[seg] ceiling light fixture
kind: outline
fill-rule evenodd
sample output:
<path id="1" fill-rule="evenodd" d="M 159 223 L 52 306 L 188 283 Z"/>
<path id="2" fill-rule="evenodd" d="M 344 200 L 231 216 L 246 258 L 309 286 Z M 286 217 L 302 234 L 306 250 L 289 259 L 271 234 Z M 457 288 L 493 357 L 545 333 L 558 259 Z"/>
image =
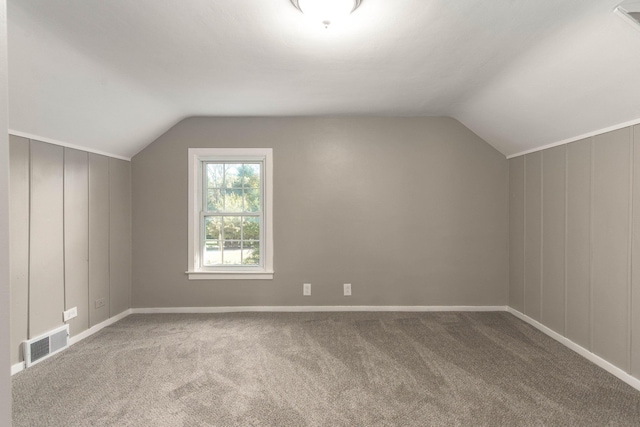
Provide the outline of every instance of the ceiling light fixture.
<path id="1" fill-rule="evenodd" d="M 320 21 L 327 29 L 331 23 L 349 15 L 361 5 L 362 0 L 290 0 L 293 5 L 304 14 Z"/>

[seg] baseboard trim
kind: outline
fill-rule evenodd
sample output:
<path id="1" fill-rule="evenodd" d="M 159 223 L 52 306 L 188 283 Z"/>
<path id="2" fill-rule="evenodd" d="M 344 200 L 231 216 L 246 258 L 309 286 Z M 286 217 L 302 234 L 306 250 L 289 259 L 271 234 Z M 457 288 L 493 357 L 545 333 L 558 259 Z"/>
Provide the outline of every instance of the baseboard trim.
<path id="1" fill-rule="evenodd" d="M 24 370 L 25 368 L 25 362 L 20 362 L 11 366 L 11 376 L 12 376 Z"/>
<path id="2" fill-rule="evenodd" d="M 111 325 L 124 318 L 132 314 L 132 309 L 128 309 L 119 314 L 116 315 L 74 336 L 69 338 L 69 344 L 70 346 L 96 333 L 106 327 Z"/>
<path id="3" fill-rule="evenodd" d="M 508 306 L 507 311 L 516 317 L 531 325 L 539 330 L 577 353 L 631 386 L 640 391 L 640 380 L 632 376 L 623 370 L 583 347 L 558 333 L 545 326 L 539 322 L 520 312 Z"/>
<path id="4" fill-rule="evenodd" d="M 68 347 L 96 333 L 106 327 L 111 325 L 116 322 L 132 314 L 132 309 L 127 309 L 121 313 L 110 318 L 74 336 L 69 338 Z M 24 361 L 18 363 L 11 366 L 11 374 L 12 376 L 27 368 Z"/>
<path id="5" fill-rule="evenodd" d="M 577 353 L 636 389 L 640 391 L 640 380 L 636 378 L 602 358 L 524 314 L 508 306 L 229 306 L 227 307 L 167 307 L 145 308 L 132 308 L 112 317 L 69 339 L 69 346 L 74 344 L 123 319 L 132 314 L 185 314 L 228 313 L 258 312 L 411 312 L 508 312 L 518 318 L 534 327 Z M 25 369 L 24 361 L 11 366 L 11 375 L 15 375 Z"/>
<path id="6" fill-rule="evenodd" d="M 223 313 L 260 312 L 395 312 L 450 312 L 454 311 L 469 312 L 478 312 L 507 311 L 507 306 L 228 306 L 224 307 L 167 307 L 145 308 L 134 308 L 130 311 L 134 314 L 190 314 Z"/>

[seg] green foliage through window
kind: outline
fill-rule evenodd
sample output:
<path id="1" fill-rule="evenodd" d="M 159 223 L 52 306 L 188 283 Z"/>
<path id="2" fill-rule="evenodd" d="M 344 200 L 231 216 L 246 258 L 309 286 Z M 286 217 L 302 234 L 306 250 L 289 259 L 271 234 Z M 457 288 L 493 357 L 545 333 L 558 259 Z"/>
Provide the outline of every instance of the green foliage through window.
<path id="1" fill-rule="evenodd" d="M 261 163 L 237 163 L 207 162 L 203 164 L 206 169 L 205 180 L 205 214 L 204 218 L 205 232 L 204 265 L 260 265 L 261 168 Z"/>

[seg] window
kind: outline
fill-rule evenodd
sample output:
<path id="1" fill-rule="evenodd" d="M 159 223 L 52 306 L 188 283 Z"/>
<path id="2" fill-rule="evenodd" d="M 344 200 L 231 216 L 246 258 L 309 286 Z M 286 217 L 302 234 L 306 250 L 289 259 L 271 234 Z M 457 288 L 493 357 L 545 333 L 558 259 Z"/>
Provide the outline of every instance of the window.
<path id="1" fill-rule="evenodd" d="M 190 148 L 189 153 L 189 266 L 187 273 L 191 279 L 273 279 L 272 200 L 272 149 L 240 149 Z"/>

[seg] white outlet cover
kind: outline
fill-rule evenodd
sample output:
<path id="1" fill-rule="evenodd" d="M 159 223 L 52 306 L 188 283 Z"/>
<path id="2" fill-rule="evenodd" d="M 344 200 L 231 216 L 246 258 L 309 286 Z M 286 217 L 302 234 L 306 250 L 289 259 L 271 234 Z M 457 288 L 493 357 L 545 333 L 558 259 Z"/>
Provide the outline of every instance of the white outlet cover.
<path id="1" fill-rule="evenodd" d="M 351 296 L 352 294 L 351 284 L 344 284 L 343 286 L 344 292 L 344 296 Z"/>
<path id="2" fill-rule="evenodd" d="M 63 319 L 65 322 L 76 317 L 77 317 L 77 307 L 74 307 L 70 309 L 63 312 Z"/>
<path id="3" fill-rule="evenodd" d="M 307 283 L 306 283 L 304 284 L 303 285 L 303 296 L 310 296 L 311 294 L 311 284 Z"/>

